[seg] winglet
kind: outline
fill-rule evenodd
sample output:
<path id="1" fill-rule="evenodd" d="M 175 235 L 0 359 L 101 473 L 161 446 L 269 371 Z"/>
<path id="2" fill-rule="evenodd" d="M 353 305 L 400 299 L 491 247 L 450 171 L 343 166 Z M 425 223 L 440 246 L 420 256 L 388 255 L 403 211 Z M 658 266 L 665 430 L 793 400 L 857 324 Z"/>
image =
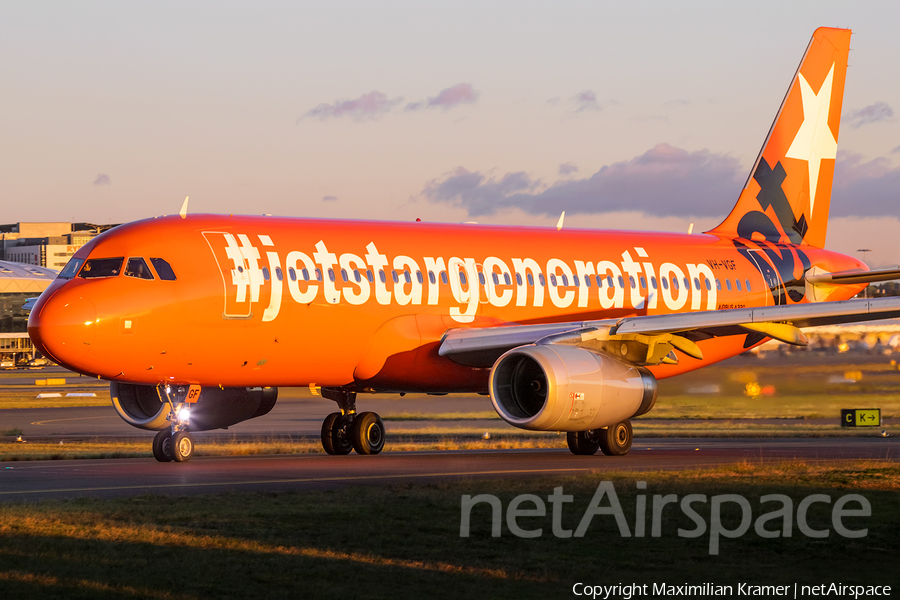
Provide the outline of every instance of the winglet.
<path id="1" fill-rule="evenodd" d="M 560 216 L 556 227 L 558 231 L 562 229 L 564 221 L 565 215 L 565 211 L 562 211 L 561 215 Z"/>
<path id="2" fill-rule="evenodd" d="M 185 219 L 187 215 L 188 206 L 189 200 L 189 196 L 186 196 L 183 203 L 179 213 L 182 219 Z"/>

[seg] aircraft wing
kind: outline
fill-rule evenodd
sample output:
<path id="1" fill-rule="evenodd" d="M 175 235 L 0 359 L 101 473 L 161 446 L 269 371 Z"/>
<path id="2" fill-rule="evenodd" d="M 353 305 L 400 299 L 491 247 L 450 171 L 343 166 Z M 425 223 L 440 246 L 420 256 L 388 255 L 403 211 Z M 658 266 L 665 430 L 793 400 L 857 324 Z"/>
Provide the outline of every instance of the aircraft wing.
<path id="1" fill-rule="evenodd" d="M 893 318 L 900 317 L 900 296 L 870 299 L 858 299 L 836 302 L 809 303 L 646 316 L 638 316 L 615 319 L 534 325 L 508 325 L 484 328 L 452 329 L 445 334 L 438 353 L 458 363 L 470 366 L 489 367 L 505 352 L 516 347 L 542 341 L 549 343 L 566 340 L 570 343 L 578 338 L 587 339 L 592 332 L 605 331 L 605 336 L 663 336 L 669 333 L 691 342 L 714 337 L 755 333 L 762 339 L 768 337 L 799 345 L 806 345 L 805 338 L 798 328 Z M 682 346 L 676 343 L 675 347 L 692 354 L 691 345 Z"/>

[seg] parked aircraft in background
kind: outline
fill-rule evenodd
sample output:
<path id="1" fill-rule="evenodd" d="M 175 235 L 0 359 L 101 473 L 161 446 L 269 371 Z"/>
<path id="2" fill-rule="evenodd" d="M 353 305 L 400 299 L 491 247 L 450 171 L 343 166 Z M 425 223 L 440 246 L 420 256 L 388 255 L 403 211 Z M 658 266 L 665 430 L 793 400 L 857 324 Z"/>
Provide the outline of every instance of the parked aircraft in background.
<path id="1" fill-rule="evenodd" d="M 656 381 L 729 358 L 772 338 L 799 345 L 807 343 L 800 327 L 900 316 L 900 298 L 849 300 L 868 283 L 899 277 L 898 270 L 873 272 L 855 258 L 823 250 L 851 31 L 820 27 L 812 39 L 734 209 L 721 225 L 700 235 L 585 230 L 186 214 L 143 220 L 110 229 L 81 248 L 39 300 L 29 318 L 29 332 L 38 349 L 71 370 L 109 380 L 114 407 L 130 425 L 159 432 L 152 447 L 158 461 L 189 460 L 194 448 L 189 432 L 224 427 L 268 413 L 276 402 L 277 386 L 310 386 L 339 407 L 323 422 L 322 443 L 328 454 L 378 454 L 385 442 L 382 420 L 373 412 L 356 412 L 360 393 L 487 393 L 502 419 L 524 429 L 564 431 L 574 454 L 626 454 L 632 443 L 631 418 L 651 410 L 657 398 Z"/>

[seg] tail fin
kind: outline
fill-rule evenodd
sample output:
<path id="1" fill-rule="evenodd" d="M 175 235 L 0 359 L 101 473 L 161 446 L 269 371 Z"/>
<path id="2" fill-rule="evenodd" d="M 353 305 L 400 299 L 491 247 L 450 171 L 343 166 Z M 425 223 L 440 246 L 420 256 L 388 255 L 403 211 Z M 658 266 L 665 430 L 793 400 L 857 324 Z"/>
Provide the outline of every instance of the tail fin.
<path id="1" fill-rule="evenodd" d="M 817 247 L 824 247 L 826 233 L 851 31 L 847 29 L 817 28 L 812 38 L 736 205 L 724 222 L 708 233 L 749 239 L 755 234 L 773 242 L 803 243 Z"/>

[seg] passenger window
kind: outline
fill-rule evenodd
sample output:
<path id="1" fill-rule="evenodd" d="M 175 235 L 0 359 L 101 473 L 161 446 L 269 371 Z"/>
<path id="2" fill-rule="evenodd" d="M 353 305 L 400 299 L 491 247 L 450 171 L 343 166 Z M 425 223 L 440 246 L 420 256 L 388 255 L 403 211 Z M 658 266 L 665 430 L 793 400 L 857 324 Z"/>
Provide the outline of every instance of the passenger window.
<path id="1" fill-rule="evenodd" d="M 68 262 L 64 268 L 57 277 L 63 279 L 70 279 L 74 277 L 77 273 L 79 269 L 84 263 L 84 259 L 72 258 Z"/>
<path id="2" fill-rule="evenodd" d="M 343 282 L 348 282 L 349 280 L 346 270 L 347 269 L 341 269 L 341 277 Z"/>
<path id="3" fill-rule="evenodd" d="M 150 261 L 157 274 L 161 280 L 172 281 L 176 280 L 176 276 L 172 268 L 167 261 L 161 258 L 155 258 L 151 257 Z"/>
<path id="4" fill-rule="evenodd" d="M 529 286 L 534 286 L 534 281 L 533 276 L 531 273 L 527 273 L 526 275 L 527 281 Z"/>
<path id="5" fill-rule="evenodd" d="M 404 271 L 404 274 L 405 282 L 409 284 L 410 282 L 411 284 L 411 275 L 409 271 Z"/>
<path id="6" fill-rule="evenodd" d="M 550 274 L 550 280 L 551 286 L 555 287 L 557 284 L 557 279 L 555 274 Z"/>
<path id="7" fill-rule="evenodd" d="M 371 269 L 367 269 L 366 272 L 366 276 L 367 280 L 371 283 L 374 282 L 374 277 L 373 272 Z"/>
<path id="8" fill-rule="evenodd" d="M 360 283 L 362 279 L 362 277 L 359 271 L 360 270 L 354 270 L 354 278 L 357 283 Z"/>
<path id="9" fill-rule="evenodd" d="M 684 276 L 683 280 L 685 289 L 688 290 L 690 289 L 690 282 L 688 278 Z"/>
<path id="10" fill-rule="evenodd" d="M 722 289 L 720 280 L 717 277 L 715 280 L 716 289 L 717 291 L 721 291 Z"/>
<path id="11" fill-rule="evenodd" d="M 584 278 L 584 282 L 586 287 L 589 288 L 591 287 L 591 280 L 589 276 L 585 274 Z"/>
<path id="12" fill-rule="evenodd" d="M 538 275 L 539 282 L 541 287 L 545 287 L 546 284 L 545 279 L 543 274 L 542 273 Z"/>
<path id="13" fill-rule="evenodd" d="M 322 281 L 322 273 L 320 269 L 316 267 L 315 272 L 316 280 L 318 281 Z"/>
<path id="14" fill-rule="evenodd" d="M 302 274 L 304 281 L 309 281 L 309 273 L 308 269 L 304 268 L 303 270 L 302 268 Z"/>
<path id="15" fill-rule="evenodd" d="M 705 284 L 707 291 L 711 291 L 711 284 L 709 280 L 707 279 L 705 279 Z"/>
<path id="16" fill-rule="evenodd" d="M 622 276 L 618 276 L 618 282 L 619 286 L 621 289 L 625 289 L 625 287 L 624 280 Z"/>
<path id="17" fill-rule="evenodd" d="M 672 281 L 673 289 L 678 290 L 680 289 L 678 278 L 673 276 Z"/>
<path id="18" fill-rule="evenodd" d="M 436 278 L 434 272 L 430 271 L 428 273 L 429 277 L 429 280 L 432 285 L 436 284 Z"/>
<path id="19" fill-rule="evenodd" d="M 444 285 L 448 284 L 448 280 L 446 271 L 441 271 L 440 274 L 441 280 Z"/>
<path id="20" fill-rule="evenodd" d="M 564 274 L 560 277 L 562 277 L 562 286 L 567 287 L 569 286 L 569 284 L 567 276 Z"/>
<path id="21" fill-rule="evenodd" d="M 736 287 L 737 291 L 742 291 L 741 284 L 741 283 L 739 279 L 736 279 L 735 282 Z"/>
<path id="22" fill-rule="evenodd" d="M 655 290 L 659 289 L 657 287 L 657 281 L 655 276 L 653 277 L 651 277 L 651 284 L 653 289 Z"/>
<path id="23" fill-rule="evenodd" d="M 727 291 L 732 291 L 732 286 L 731 281 L 730 279 L 726 279 L 726 285 Z"/>
<path id="24" fill-rule="evenodd" d="M 499 278 L 497 274 L 498 273 L 492 273 L 492 276 L 493 284 L 496 286 L 500 284 L 499 282 Z"/>
<path id="25" fill-rule="evenodd" d="M 297 277 L 296 276 L 296 272 L 294 268 L 290 267 L 288 271 L 289 276 L 291 280 L 292 281 L 296 281 Z"/>
<path id="26" fill-rule="evenodd" d="M 384 270 L 382 269 L 383 270 L 379 270 L 379 276 L 380 280 L 382 283 L 386 283 L 386 276 Z"/>
<path id="27" fill-rule="evenodd" d="M 609 287 L 613 287 L 614 283 L 613 278 L 611 275 L 608 275 L 606 279 L 608 288 Z"/>
<path id="28" fill-rule="evenodd" d="M 700 290 L 700 283 L 698 278 L 696 276 L 693 280 L 694 282 L 694 286 L 696 290 Z"/>
<path id="29" fill-rule="evenodd" d="M 486 284 L 485 276 L 484 276 L 483 272 L 479 271 L 478 272 L 478 277 L 480 282 L 482 286 Z"/>
<path id="30" fill-rule="evenodd" d="M 662 278 L 661 281 L 663 289 L 668 290 L 669 288 L 668 278 Z"/>
<path id="31" fill-rule="evenodd" d="M 275 271 L 276 277 L 278 281 L 282 281 L 283 279 L 283 273 L 281 268 L 280 267 L 276 267 Z"/>
<path id="32" fill-rule="evenodd" d="M 646 280 L 644 276 L 641 276 L 640 279 L 640 285 L 642 289 L 646 289 L 647 285 L 646 284 Z"/>
<path id="33" fill-rule="evenodd" d="M 88 259 L 78 275 L 83 278 L 96 278 L 115 277 L 119 275 L 125 257 L 114 258 Z"/>
<path id="34" fill-rule="evenodd" d="M 749 292 L 751 291 L 751 285 L 749 281 L 750 280 L 745 280 L 746 291 Z"/>
<path id="35" fill-rule="evenodd" d="M 125 276 L 148 280 L 153 280 L 154 278 L 148 266 L 143 258 L 139 257 L 129 258 L 124 272 Z"/>
<path id="36" fill-rule="evenodd" d="M 459 271 L 459 276 L 460 282 L 464 285 L 468 284 L 467 283 L 467 278 L 465 272 L 461 271 Z"/>
<path id="37" fill-rule="evenodd" d="M 399 276 L 396 270 L 391 271 L 393 282 L 396 284 L 400 283 L 399 282 Z"/>
<path id="38" fill-rule="evenodd" d="M 270 279 L 270 275 L 268 267 L 263 267 L 262 270 L 263 276 L 265 281 L 269 281 Z"/>
<path id="39" fill-rule="evenodd" d="M 598 288 L 602 288 L 603 286 L 603 278 L 599 274 L 595 277 Z"/>
<path id="40" fill-rule="evenodd" d="M 636 282 L 633 276 L 630 276 L 629 279 L 630 287 L 633 289 L 637 288 L 636 287 Z"/>
<path id="41" fill-rule="evenodd" d="M 511 279 L 509 274 L 508 273 L 504 273 L 504 280 L 506 285 L 511 285 Z M 521 281 L 519 278 L 519 282 Z"/>

